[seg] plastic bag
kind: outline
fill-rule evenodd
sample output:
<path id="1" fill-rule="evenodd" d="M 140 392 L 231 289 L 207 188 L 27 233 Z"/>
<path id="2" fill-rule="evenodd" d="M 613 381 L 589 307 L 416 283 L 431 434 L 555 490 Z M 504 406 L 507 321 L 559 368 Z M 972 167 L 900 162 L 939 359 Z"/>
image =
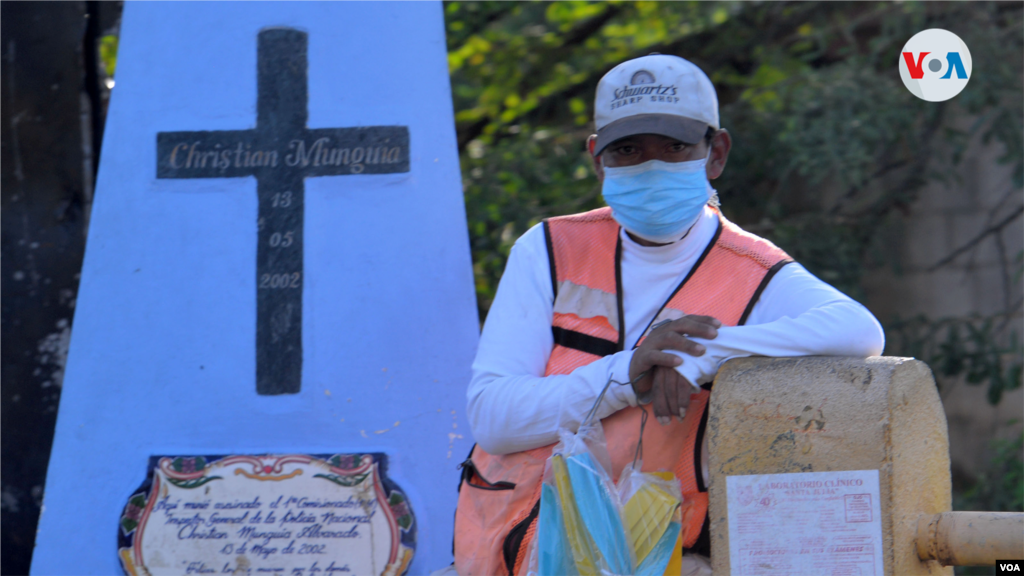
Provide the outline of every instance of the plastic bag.
<path id="1" fill-rule="evenodd" d="M 617 485 L 610 479 L 611 464 L 603 429 L 599 421 L 594 420 L 595 412 L 610 384 L 610 380 L 576 434 L 563 428 L 559 431 L 560 441 L 554 448 L 545 468 L 536 536 L 531 546 L 528 574 L 532 576 L 604 576 L 634 574 L 642 576 L 659 576 L 679 573 L 682 554 L 682 498 L 679 480 L 670 472 L 641 473 L 642 440 L 648 412 L 641 419 L 640 437 L 633 463 L 625 467 Z"/>
<path id="2" fill-rule="evenodd" d="M 566 447 L 566 466 L 581 519 L 610 574 L 632 574 L 635 566 L 621 515 L 622 507 L 617 496 L 617 492 L 610 476 L 611 467 L 602 426 L 599 422 L 582 427 L 578 434 L 562 436 Z"/>
<path id="3" fill-rule="evenodd" d="M 641 418 L 639 438 L 633 462 L 624 468 L 617 485 L 626 523 L 626 527 L 638 566 L 635 573 L 639 576 L 679 575 L 681 567 L 683 535 L 682 528 L 684 501 L 679 480 L 669 471 L 642 473 L 643 434 L 649 415 L 646 409 Z"/>
<path id="4" fill-rule="evenodd" d="M 578 434 L 560 429 L 561 441 L 555 447 L 547 463 L 542 487 L 538 529 L 531 555 L 530 573 L 540 576 L 553 576 L 567 574 L 585 576 L 634 574 L 635 564 L 621 515 L 622 509 L 615 486 L 610 477 L 610 460 L 601 424 L 597 422 L 580 427 Z"/>

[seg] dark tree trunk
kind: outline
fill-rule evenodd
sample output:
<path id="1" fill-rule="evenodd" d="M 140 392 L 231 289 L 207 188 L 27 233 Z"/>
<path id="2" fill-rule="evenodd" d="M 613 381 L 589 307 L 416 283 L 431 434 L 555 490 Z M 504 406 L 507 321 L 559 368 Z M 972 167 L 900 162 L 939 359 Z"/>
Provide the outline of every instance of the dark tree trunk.
<path id="1" fill-rule="evenodd" d="M 2 541 L 0 573 L 28 574 L 53 434 L 83 253 L 103 112 L 99 97 L 95 43 L 103 24 L 100 11 L 120 13 L 120 4 L 91 5 L 92 27 L 85 2 L 3 2 L 0 6 L 2 57 L 0 127 L 0 277 L 2 284 L 2 315 L 0 321 L 2 450 L 0 503 Z"/>

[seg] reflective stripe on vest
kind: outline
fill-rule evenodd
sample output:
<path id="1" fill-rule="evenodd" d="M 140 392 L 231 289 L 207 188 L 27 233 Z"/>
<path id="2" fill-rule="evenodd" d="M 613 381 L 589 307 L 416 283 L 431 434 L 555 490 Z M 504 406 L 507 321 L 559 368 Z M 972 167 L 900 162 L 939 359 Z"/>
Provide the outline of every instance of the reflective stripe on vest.
<path id="1" fill-rule="evenodd" d="M 552 329 L 555 343 L 544 375 L 565 374 L 602 357 L 623 350 L 620 229 L 608 208 L 544 221 L 554 294 Z M 504 456 L 491 455 L 476 445 L 467 462 L 473 473 L 463 474 L 455 523 L 455 565 L 460 576 L 525 573 L 527 555 L 534 535 L 544 465 L 554 444 Z M 743 324 L 767 283 L 779 268 L 791 261 L 783 251 L 767 241 L 738 228 L 718 213 L 719 225 L 714 237 L 693 267 L 645 330 L 643 338 L 655 323 L 692 314 L 713 316 L 729 327 Z M 648 424 L 644 432 L 643 471 L 670 470 L 680 479 L 683 495 L 683 544 L 687 549 L 695 544 L 707 513 L 708 498 L 700 473 L 699 446 L 710 392 L 694 393 L 684 419 L 665 426 Z M 651 406 L 626 408 L 602 420 L 612 464 L 613 479 L 617 480 L 626 464 L 632 461 L 638 440 L 641 414 Z"/>

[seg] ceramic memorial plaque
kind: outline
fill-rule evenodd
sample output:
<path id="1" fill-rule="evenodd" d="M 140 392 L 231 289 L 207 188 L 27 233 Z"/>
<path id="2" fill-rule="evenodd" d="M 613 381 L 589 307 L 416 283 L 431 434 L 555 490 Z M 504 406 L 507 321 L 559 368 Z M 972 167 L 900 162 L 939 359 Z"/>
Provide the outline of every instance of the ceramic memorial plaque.
<path id="1" fill-rule="evenodd" d="M 126 572 L 130 576 L 249 572 L 303 575 L 330 574 L 380 574 L 391 576 L 403 574 L 414 556 L 416 527 L 412 510 L 403 493 L 386 478 L 386 456 L 382 454 L 344 455 L 253 455 L 152 457 L 147 482 L 129 499 L 119 522 L 119 556 Z"/>
<path id="2" fill-rule="evenodd" d="M 472 446 L 463 410 L 478 326 L 448 78 L 442 9 L 439 3 L 259 3 L 128 3 L 123 14 L 115 89 L 112 93 L 57 425 L 32 568 L 33 574 L 181 574 L 231 571 L 300 574 L 423 574 L 449 564 L 459 462 Z M 364 513 L 317 508 L 316 503 L 356 503 Z"/>

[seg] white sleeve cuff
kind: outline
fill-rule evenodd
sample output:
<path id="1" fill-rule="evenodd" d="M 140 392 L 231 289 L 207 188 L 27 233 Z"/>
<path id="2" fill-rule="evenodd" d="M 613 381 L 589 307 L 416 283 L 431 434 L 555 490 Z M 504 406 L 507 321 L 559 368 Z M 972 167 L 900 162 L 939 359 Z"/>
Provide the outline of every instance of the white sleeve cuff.
<path id="1" fill-rule="evenodd" d="M 714 364 L 714 362 L 701 361 L 711 354 L 707 351 L 705 355 L 698 357 L 692 356 L 675 350 L 667 349 L 663 351 L 665 352 L 679 356 L 684 362 L 674 369 L 682 376 L 688 380 L 695 389 L 699 391 L 703 380 L 709 381 L 717 371 L 717 367 L 704 366 L 704 364 Z M 709 373 L 711 378 L 706 377 Z"/>
<path id="2" fill-rule="evenodd" d="M 629 371 L 633 353 L 632 349 L 614 354 L 614 358 L 609 368 L 609 375 L 613 380 L 605 399 L 606 409 L 610 409 L 608 415 L 629 406 L 637 407 L 638 401 L 636 395 L 630 384 Z"/>

